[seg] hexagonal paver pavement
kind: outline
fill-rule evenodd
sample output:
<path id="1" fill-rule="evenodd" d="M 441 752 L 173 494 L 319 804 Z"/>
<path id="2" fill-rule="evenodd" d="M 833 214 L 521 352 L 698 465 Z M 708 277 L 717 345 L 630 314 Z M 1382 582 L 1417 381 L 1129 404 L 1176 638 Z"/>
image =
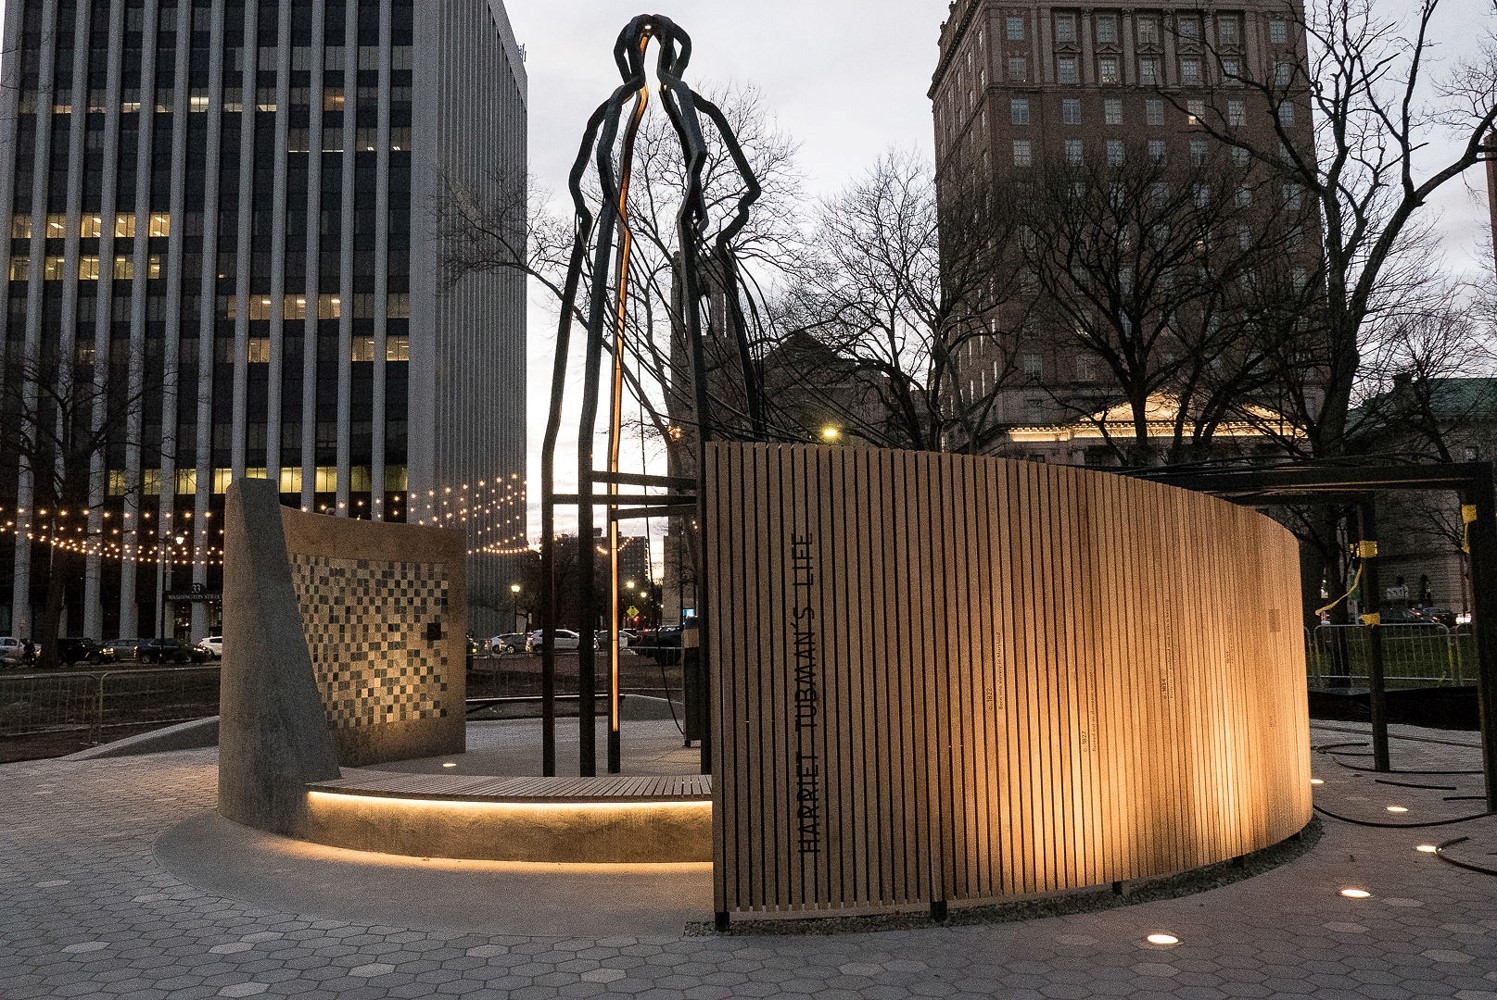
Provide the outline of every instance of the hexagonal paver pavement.
<path id="1" fill-rule="evenodd" d="M 1470 835 L 1465 849 L 1487 853 L 1497 838 L 1492 819 L 1432 828 L 1368 827 L 1327 818 L 1322 840 L 1304 856 L 1271 872 L 1192 896 L 1029 922 L 809 936 L 640 935 L 623 926 L 607 937 L 496 935 L 344 919 L 258 906 L 195 888 L 165 870 L 152 847 L 163 831 L 213 806 L 216 781 L 215 753 L 195 751 L 129 759 L 30 762 L 0 768 L 0 998 L 107 997 L 155 1000 L 225 997 L 302 997 L 308 1000 L 451 997 L 559 998 L 616 995 L 643 998 L 816 997 L 820 1000 L 898 1000 L 905 997 L 1213 999 L 1261 997 L 1374 1000 L 1420 997 L 1497 1000 L 1497 879 L 1455 867 L 1416 848 Z M 1479 792 L 1480 776 L 1390 779 L 1459 789 L 1392 787 L 1368 772 L 1356 746 L 1315 757 L 1317 802 L 1341 816 L 1386 824 L 1450 818 L 1480 804 L 1445 799 Z M 1434 737 L 1445 742 L 1397 741 L 1394 766 L 1412 770 L 1470 771 L 1479 763 L 1473 734 L 1430 734 L 1400 729 L 1401 737 Z M 1339 724 L 1314 732 L 1317 746 L 1357 742 L 1356 726 Z M 1169 933 L 1178 944 L 1151 944 L 1147 937 Z"/>

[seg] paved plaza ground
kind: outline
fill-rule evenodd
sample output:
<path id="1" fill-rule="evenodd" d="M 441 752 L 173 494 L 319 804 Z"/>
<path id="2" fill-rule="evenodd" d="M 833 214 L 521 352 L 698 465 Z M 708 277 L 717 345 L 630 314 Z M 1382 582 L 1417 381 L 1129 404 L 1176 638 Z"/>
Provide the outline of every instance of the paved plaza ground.
<path id="1" fill-rule="evenodd" d="M 216 751 L 187 751 L 123 759 L 33 762 L 0 766 L 0 998 L 121 997 L 145 1000 L 272 996 L 349 1000 L 456 996 L 534 998 L 618 995 L 698 998 L 813 996 L 827 1000 L 894 1000 L 901 997 L 1140 998 L 1314 997 L 1334 1000 L 1427 997 L 1497 1000 L 1497 878 L 1457 867 L 1415 848 L 1466 836 L 1450 853 L 1480 867 L 1497 868 L 1497 818 L 1424 829 L 1366 827 L 1326 818 L 1323 837 L 1302 857 L 1264 874 L 1194 895 L 1083 914 L 1013 923 L 815 936 L 716 936 L 687 931 L 688 922 L 711 919 L 705 867 L 692 865 L 666 875 L 406 861 L 299 847 L 219 825 L 210 816 L 216 789 Z M 1451 775 L 1389 775 L 1383 780 L 1443 787 L 1413 788 L 1378 782 L 1356 745 L 1316 754 L 1317 802 L 1338 815 L 1399 825 L 1481 812 L 1480 786 L 1479 765 L 1475 735 L 1404 730 L 1394 746 L 1394 768 Z M 1312 742 L 1318 747 L 1361 742 L 1356 725 L 1317 725 Z M 1144 940 L 1157 931 L 1176 935 L 1180 944 L 1162 948 Z M 1346 888 L 1364 889 L 1370 898 L 1347 898 Z"/>

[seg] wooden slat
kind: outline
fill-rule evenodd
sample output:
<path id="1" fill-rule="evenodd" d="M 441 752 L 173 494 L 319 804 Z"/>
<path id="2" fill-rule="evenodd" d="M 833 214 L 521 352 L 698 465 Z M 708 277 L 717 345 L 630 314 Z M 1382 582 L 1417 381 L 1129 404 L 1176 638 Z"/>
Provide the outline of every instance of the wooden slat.
<path id="1" fill-rule="evenodd" d="M 992 459 L 804 446 L 721 443 L 710 446 L 706 480 L 712 670 L 718 911 L 731 912 L 898 908 L 994 899 L 1169 874 L 1275 843 L 1309 821 L 1308 738 L 1297 611 L 1297 549 L 1286 531 L 1263 517 L 1204 496 L 1094 472 Z M 796 607 L 811 611 L 816 701 L 814 737 L 797 723 Z M 797 588 L 792 538 L 807 539 L 814 583 Z M 814 851 L 803 851 L 804 807 L 815 816 Z M 815 757 L 811 786 L 799 775 L 799 749 Z"/>

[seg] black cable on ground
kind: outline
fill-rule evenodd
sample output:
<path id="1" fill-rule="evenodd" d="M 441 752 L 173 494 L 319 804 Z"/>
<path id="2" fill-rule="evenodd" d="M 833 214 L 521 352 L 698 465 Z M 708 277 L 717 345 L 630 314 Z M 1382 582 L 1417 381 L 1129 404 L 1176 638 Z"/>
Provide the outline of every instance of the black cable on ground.
<path id="1" fill-rule="evenodd" d="M 1437 846 L 1435 853 L 1437 857 L 1449 864 L 1466 870 L 1491 876 L 1497 876 L 1497 869 L 1490 868 L 1454 859 L 1444 853 L 1446 848 L 1468 841 L 1470 837 L 1460 837 L 1443 843 Z"/>
<path id="2" fill-rule="evenodd" d="M 1458 791 L 1456 786 L 1437 785 L 1416 783 L 1409 783 L 1394 781 L 1382 778 L 1376 778 L 1375 783 L 1404 788 L 1449 791 Z"/>
<path id="3" fill-rule="evenodd" d="M 1495 816 L 1497 812 L 1487 812 L 1454 818 L 1418 823 L 1390 823 L 1361 820 L 1337 814 L 1316 804 L 1314 810 L 1328 817 L 1363 827 L 1391 829 L 1416 829 L 1445 826 Z"/>
<path id="4" fill-rule="evenodd" d="M 667 678 L 664 663 L 660 661 L 657 654 L 656 661 L 659 668 L 662 682 L 662 690 L 664 691 L 673 721 L 680 734 L 685 737 L 684 727 L 677 717 Z"/>
<path id="5" fill-rule="evenodd" d="M 1435 776 L 1483 775 L 1484 771 L 1480 769 L 1470 770 L 1429 770 L 1391 769 L 1385 772 L 1379 772 L 1375 768 L 1356 766 L 1337 759 L 1335 755 L 1327 755 L 1345 769 L 1367 773 L 1381 773 L 1397 775 L 1414 776 L 1420 775 Z"/>
<path id="6" fill-rule="evenodd" d="M 1340 748 L 1349 747 L 1364 747 L 1368 745 L 1368 741 L 1363 740 L 1361 741 L 1352 741 L 1335 743 L 1312 747 L 1313 751 L 1324 753 Z"/>
<path id="7" fill-rule="evenodd" d="M 1443 797 L 1443 801 L 1484 801 L 1486 797 L 1483 795 L 1470 795 L 1468 796 L 1447 796 Z"/>

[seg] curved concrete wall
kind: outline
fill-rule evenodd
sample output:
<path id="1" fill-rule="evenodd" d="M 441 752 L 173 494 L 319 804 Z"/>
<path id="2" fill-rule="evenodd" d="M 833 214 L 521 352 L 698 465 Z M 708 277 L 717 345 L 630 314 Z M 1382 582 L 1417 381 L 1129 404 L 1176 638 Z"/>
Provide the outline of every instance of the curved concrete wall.
<path id="1" fill-rule="evenodd" d="M 224 645 L 220 698 L 219 812 L 235 822 L 280 833 L 301 834 L 306 822 L 306 783 L 339 778 L 339 767 L 463 751 L 465 744 L 466 613 L 463 533 L 310 515 L 281 507 L 274 486 L 247 478 L 230 485 L 225 508 Z"/>
<path id="2" fill-rule="evenodd" d="M 711 446 L 706 479 L 716 878 L 718 912 L 895 909 L 995 900 L 1173 874 L 1246 854 L 1297 833 L 1311 817 L 1307 703 L 1298 614 L 1298 554 L 1292 535 L 1267 518 L 1207 496 L 1088 470 L 984 458 L 858 449 L 724 443 Z"/>

